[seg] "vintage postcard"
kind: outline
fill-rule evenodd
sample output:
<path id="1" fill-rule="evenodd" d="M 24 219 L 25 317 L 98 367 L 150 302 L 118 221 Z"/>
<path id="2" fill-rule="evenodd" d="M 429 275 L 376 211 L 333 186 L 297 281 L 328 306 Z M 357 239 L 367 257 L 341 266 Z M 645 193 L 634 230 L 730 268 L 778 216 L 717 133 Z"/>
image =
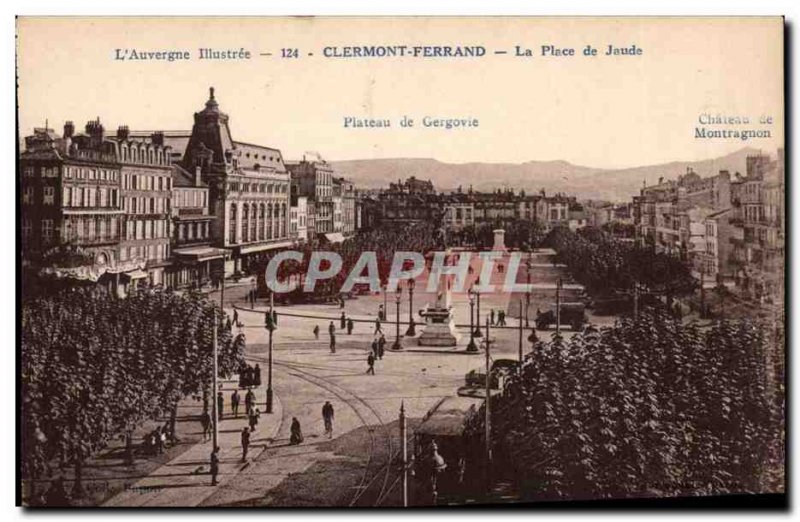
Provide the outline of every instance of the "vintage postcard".
<path id="1" fill-rule="evenodd" d="M 785 207 L 784 20 L 779 17 L 436 17 L 21 17 L 17 19 L 19 365 L 18 504 L 33 507 L 415 507 L 518 504 L 569 506 L 578 500 L 641 508 L 676 501 L 755 506 L 785 506 Z"/>

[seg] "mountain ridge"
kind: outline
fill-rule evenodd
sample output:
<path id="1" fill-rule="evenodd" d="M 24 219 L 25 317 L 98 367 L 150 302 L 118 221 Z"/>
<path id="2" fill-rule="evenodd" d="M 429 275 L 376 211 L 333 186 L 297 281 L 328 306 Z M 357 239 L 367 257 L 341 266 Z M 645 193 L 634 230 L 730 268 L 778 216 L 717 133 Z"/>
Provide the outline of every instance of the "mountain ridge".
<path id="1" fill-rule="evenodd" d="M 487 191 L 505 188 L 523 189 L 529 193 L 538 192 L 541 188 L 550 193 L 561 192 L 583 199 L 618 201 L 629 201 L 632 196 L 638 194 L 643 182 L 649 185 L 655 184 L 659 178 L 675 179 L 690 168 L 703 177 L 717 174 L 721 170 L 744 173 L 746 168 L 746 156 L 758 154 L 760 150 L 750 147 L 744 147 L 727 155 L 702 160 L 686 161 L 677 160 L 665 163 L 622 168 L 600 168 L 576 165 L 564 160 L 532 160 L 521 163 L 494 163 L 486 162 L 448 163 L 432 158 L 387 158 L 335 161 L 331 162 L 337 173 L 366 188 L 372 189 L 385 188 L 391 182 L 414 176 L 420 179 L 432 181 L 437 191 L 456 190 L 459 186 L 466 191 L 471 185 L 474 190 Z"/>

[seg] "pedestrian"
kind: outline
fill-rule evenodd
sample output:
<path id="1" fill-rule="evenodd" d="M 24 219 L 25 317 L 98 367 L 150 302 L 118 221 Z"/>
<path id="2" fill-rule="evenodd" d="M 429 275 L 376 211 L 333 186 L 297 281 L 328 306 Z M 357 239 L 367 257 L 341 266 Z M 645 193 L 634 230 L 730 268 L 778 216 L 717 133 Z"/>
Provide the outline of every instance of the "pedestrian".
<path id="1" fill-rule="evenodd" d="M 304 441 L 300 424 L 297 418 L 293 417 L 290 429 L 290 445 L 295 445 L 299 444 Z"/>
<path id="2" fill-rule="evenodd" d="M 382 332 L 378 340 L 378 349 L 376 355 L 377 357 L 382 359 L 382 355 L 383 355 L 386 343 L 386 339 L 383 333 Z"/>
<path id="3" fill-rule="evenodd" d="M 217 416 L 220 421 L 223 417 L 224 403 L 224 397 L 222 392 L 220 391 L 217 396 Z"/>
<path id="4" fill-rule="evenodd" d="M 370 353 L 367 358 L 368 368 L 366 372 L 368 374 L 375 375 L 374 368 L 375 359 L 374 354 Z"/>
<path id="5" fill-rule="evenodd" d="M 379 320 L 383 320 L 384 318 L 384 308 L 382 304 L 380 304 L 378 310 L 378 318 Z"/>
<path id="6" fill-rule="evenodd" d="M 260 415 L 260 409 L 256 408 L 250 411 L 248 418 L 248 422 L 251 432 L 254 432 L 259 421 Z"/>
<path id="7" fill-rule="evenodd" d="M 506 326 L 505 317 L 505 312 L 504 310 L 500 310 L 499 312 L 498 310 L 498 326 Z"/>
<path id="8" fill-rule="evenodd" d="M 330 401 L 326 401 L 322 409 L 322 414 L 325 428 L 325 432 L 328 436 L 328 438 L 332 438 L 332 433 L 333 429 L 332 425 L 334 416 L 334 409 Z"/>
<path id="9" fill-rule="evenodd" d="M 212 480 L 211 485 L 215 487 L 218 483 L 217 477 L 219 472 L 219 447 L 215 447 L 210 456 L 210 472 Z"/>
<path id="10" fill-rule="evenodd" d="M 333 321 L 330 321 L 328 328 L 328 331 L 331 336 L 335 334 L 336 329 Z"/>
<path id="11" fill-rule="evenodd" d="M 492 309 L 490 311 L 490 324 L 494 326 L 495 324 L 495 311 L 496 310 Z"/>
<path id="12" fill-rule="evenodd" d="M 238 311 L 235 309 L 234 308 L 233 315 L 233 322 L 237 327 L 240 325 L 238 315 Z"/>
<path id="13" fill-rule="evenodd" d="M 347 325 L 347 322 L 345 312 L 342 312 L 340 318 L 340 329 L 345 329 Z"/>
<path id="14" fill-rule="evenodd" d="M 278 325 L 278 313 L 277 311 L 273 309 L 272 314 L 273 325 L 276 326 Z"/>
<path id="15" fill-rule="evenodd" d="M 238 418 L 238 411 L 240 400 L 240 396 L 237 389 L 234 390 L 231 396 L 231 403 L 232 411 L 235 417 Z"/>
<path id="16" fill-rule="evenodd" d="M 261 384 L 261 372 L 260 365 L 256 364 L 253 370 L 253 385 L 258 388 Z"/>
<path id="17" fill-rule="evenodd" d="M 341 310 L 345 308 L 345 300 L 343 295 L 340 295 L 339 300 Z"/>
<path id="18" fill-rule="evenodd" d="M 249 415 L 254 406 L 255 398 L 254 394 L 251 389 L 248 388 L 248 390 L 245 396 L 245 400 L 246 414 Z"/>
<path id="19" fill-rule="evenodd" d="M 313 328 L 313 333 L 315 337 L 315 340 L 319 340 L 319 336 L 320 330 L 319 325 L 315 325 L 314 330 Z"/>
<path id="20" fill-rule="evenodd" d="M 204 410 L 202 414 L 200 419 L 203 432 L 203 438 L 204 442 L 209 438 L 212 420 L 208 410 Z"/>
<path id="21" fill-rule="evenodd" d="M 380 317 L 375 319 L 375 329 L 374 334 L 381 333 L 382 333 L 381 325 L 381 321 Z"/>
<path id="22" fill-rule="evenodd" d="M 334 333 L 331 333 L 330 338 L 330 352 L 332 353 L 336 353 L 336 337 Z"/>
<path id="23" fill-rule="evenodd" d="M 354 326 L 354 322 L 352 318 L 349 318 L 347 322 L 347 331 L 348 335 L 352 334 L 352 333 Z"/>
<path id="24" fill-rule="evenodd" d="M 246 462 L 250 441 L 250 432 L 247 427 L 243 427 L 241 433 L 242 455 L 242 462 Z"/>

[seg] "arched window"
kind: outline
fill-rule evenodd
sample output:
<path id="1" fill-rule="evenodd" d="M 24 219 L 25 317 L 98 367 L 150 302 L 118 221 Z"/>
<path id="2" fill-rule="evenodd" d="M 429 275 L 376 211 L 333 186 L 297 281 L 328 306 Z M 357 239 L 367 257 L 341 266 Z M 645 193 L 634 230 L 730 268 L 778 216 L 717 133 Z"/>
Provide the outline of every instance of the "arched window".
<path id="1" fill-rule="evenodd" d="M 260 224 L 259 235 L 259 240 L 263 240 L 266 238 L 265 233 L 265 206 L 262 202 L 259 209 Z"/>
<path id="2" fill-rule="evenodd" d="M 243 205 L 242 224 L 242 232 L 243 242 L 250 242 L 249 233 L 249 224 L 250 218 L 249 207 L 248 203 Z"/>
<path id="3" fill-rule="evenodd" d="M 267 239 L 273 239 L 273 230 L 272 207 L 272 203 L 267 204 L 267 220 L 268 222 Z"/>
<path id="4" fill-rule="evenodd" d="M 257 241 L 257 217 L 258 219 L 257 211 L 257 206 L 254 202 L 251 206 L 251 212 L 252 214 L 250 222 L 250 234 L 249 234 L 251 241 Z"/>
<path id="5" fill-rule="evenodd" d="M 229 232 L 228 243 L 236 243 L 236 233 L 237 217 L 237 209 L 236 204 L 231 204 L 230 211 L 229 228 Z"/>

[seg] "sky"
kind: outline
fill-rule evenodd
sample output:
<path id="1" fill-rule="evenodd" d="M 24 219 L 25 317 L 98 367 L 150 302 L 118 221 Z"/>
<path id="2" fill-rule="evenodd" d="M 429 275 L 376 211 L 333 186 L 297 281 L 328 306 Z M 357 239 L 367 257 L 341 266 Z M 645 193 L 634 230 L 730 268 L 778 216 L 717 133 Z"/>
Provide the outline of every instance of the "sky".
<path id="1" fill-rule="evenodd" d="M 598 168 L 620 168 L 682 160 L 699 160 L 727 154 L 747 145 L 771 151 L 783 144 L 783 27 L 781 18 L 406 18 L 19 18 L 18 23 L 18 106 L 21 137 L 47 122 L 60 133 L 65 120 L 74 120 L 78 128 L 98 116 L 110 132 L 123 123 L 133 129 L 190 130 L 193 113 L 202 109 L 212 85 L 221 109 L 229 115 L 233 139 L 280 148 L 287 161 L 315 151 L 329 160 L 411 157 L 433 158 L 447 162 L 513 162 L 560 160 Z M 324 58 L 323 48 L 366 45 L 481 45 L 487 50 L 483 58 Z M 734 139 L 695 139 L 695 129 L 702 114 L 747 117 L 754 122 L 746 128 L 769 129 L 771 138 L 746 141 Z M 190 50 L 192 60 L 171 62 L 114 60 L 116 49 L 152 50 Z M 198 61 L 198 48 L 250 50 L 251 60 Z M 423 118 L 476 118 L 478 128 L 444 130 L 419 126 Z M 590 44 L 602 55 L 609 44 L 642 48 L 642 56 L 584 58 L 581 51 Z M 391 119 L 393 128 L 344 128 L 345 117 Z M 542 45 L 575 49 L 576 57 L 541 57 Z M 533 50 L 533 58 L 514 57 L 516 45 Z M 280 58 L 282 48 L 298 48 L 298 58 Z M 398 121 L 405 115 L 417 121 L 414 128 L 401 128 Z M 772 124 L 758 124 L 762 116 L 772 117 Z"/>

